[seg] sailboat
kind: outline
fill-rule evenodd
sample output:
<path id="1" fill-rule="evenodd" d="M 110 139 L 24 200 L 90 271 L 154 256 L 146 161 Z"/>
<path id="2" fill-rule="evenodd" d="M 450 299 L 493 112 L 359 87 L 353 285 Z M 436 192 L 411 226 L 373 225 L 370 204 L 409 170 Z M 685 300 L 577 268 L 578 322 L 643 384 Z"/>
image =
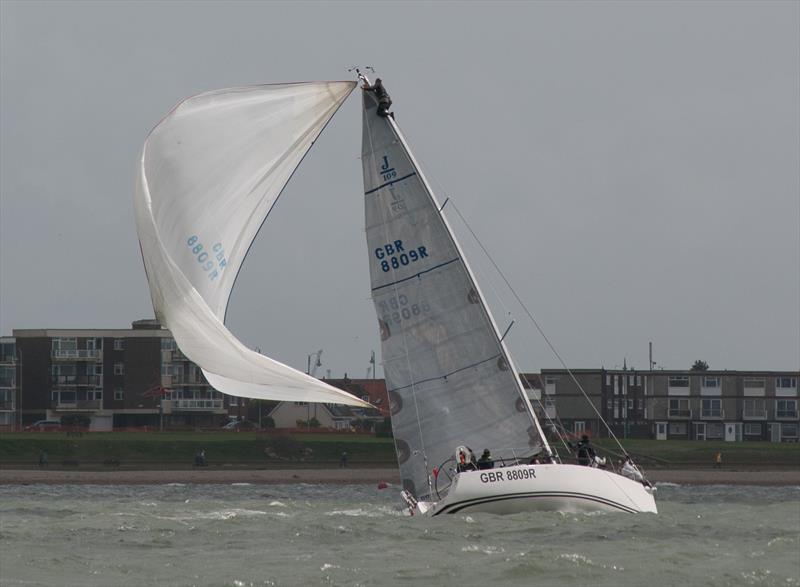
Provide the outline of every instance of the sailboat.
<path id="1" fill-rule="evenodd" d="M 363 90 L 362 166 L 364 186 L 366 234 L 372 295 L 377 315 L 396 451 L 403 486 L 402 497 L 411 514 L 436 515 L 461 512 L 513 513 L 530 510 L 657 512 L 653 492 L 649 486 L 606 469 L 561 463 L 545 435 L 520 380 L 519 373 L 443 211 L 393 116 L 379 116 L 375 93 Z M 331 117 L 357 85 L 353 82 L 315 82 L 220 90 L 185 100 L 152 131 L 144 147 L 135 203 L 140 242 L 156 315 L 172 332 L 184 354 L 201 366 L 210 383 L 222 392 L 240 396 L 356 404 L 361 401 L 260 354 L 249 352 L 224 325 L 224 314 L 235 277 L 251 243 L 287 181 Z M 473 463 L 471 446 L 491 453 L 491 462 Z M 370 81 L 359 72 L 359 78 L 367 89 Z"/>

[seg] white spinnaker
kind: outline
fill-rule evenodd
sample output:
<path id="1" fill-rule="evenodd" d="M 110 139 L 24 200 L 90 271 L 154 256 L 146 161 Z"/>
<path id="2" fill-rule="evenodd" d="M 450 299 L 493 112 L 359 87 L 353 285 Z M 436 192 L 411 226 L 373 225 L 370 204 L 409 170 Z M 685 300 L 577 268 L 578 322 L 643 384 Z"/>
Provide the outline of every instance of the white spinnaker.
<path id="1" fill-rule="evenodd" d="M 134 198 L 134 206 L 141 249 L 156 317 L 173 335 L 182 353 L 201 367 L 210 384 L 219 391 L 236 396 L 264 399 L 367 405 L 358 398 L 245 347 L 224 325 L 225 312 L 235 278 L 259 229 L 291 175 L 332 116 L 355 87 L 355 82 L 315 82 L 234 88 L 209 92 L 184 100 L 153 129 L 145 142 Z"/>
<path id="2" fill-rule="evenodd" d="M 376 116 L 376 103 L 371 93 L 364 92 L 362 160 L 365 191 L 366 230 L 373 300 L 379 320 L 385 376 L 391 404 L 393 431 L 404 488 L 422 500 L 430 497 L 428 483 L 430 472 L 453 455 L 458 445 L 466 445 L 478 453 L 487 447 L 497 456 L 525 456 L 547 447 L 510 358 L 498 335 L 477 287 L 436 202 L 392 119 Z"/>

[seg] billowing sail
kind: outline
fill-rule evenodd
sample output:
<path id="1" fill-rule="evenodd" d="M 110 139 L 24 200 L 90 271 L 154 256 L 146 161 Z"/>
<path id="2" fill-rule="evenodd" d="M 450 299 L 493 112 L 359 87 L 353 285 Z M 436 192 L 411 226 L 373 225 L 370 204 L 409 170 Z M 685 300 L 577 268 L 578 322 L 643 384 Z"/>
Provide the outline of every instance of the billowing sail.
<path id="1" fill-rule="evenodd" d="M 391 404 L 393 430 L 403 486 L 418 498 L 429 498 L 430 472 L 452 456 L 460 444 L 479 452 L 486 448 L 509 457 L 529 455 L 543 443 L 539 428 L 510 359 L 497 333 L 479 290 L 435 200 L 393 119 L 376 116 L 376 102 L 371 92 L 364 92 L 362 161 L 365 190 L 366 229 L 372 292 L 382 340 L 383 365 Z"/>
<path id="2" fill-rule="evenodd" d="M 259 229 L 289 179 L 321 131 L 355 86 L 354 82 L 319 82 L 236 88 L 205 93 L 183 101 L 152 130 L 144 145 L 134 200 L 138 234 L 156 316 L 171 331 L 182 353 L 201 367 L 210 384 L 219 391 L 238 396 L 263 399 L 305 401 L 367 405 L 358 398 L 245 347 L 224 325 L 224 317 L 235 278 Z"/>

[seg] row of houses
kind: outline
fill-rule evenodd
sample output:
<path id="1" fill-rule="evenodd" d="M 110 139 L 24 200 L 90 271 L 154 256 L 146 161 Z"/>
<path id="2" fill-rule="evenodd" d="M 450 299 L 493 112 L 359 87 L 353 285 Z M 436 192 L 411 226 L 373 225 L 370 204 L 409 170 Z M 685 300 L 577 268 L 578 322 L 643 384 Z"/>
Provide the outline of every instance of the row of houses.
<path id="1" fill-rule="evenodd" d="M 215 429 L 235 419 L 283 428 L 317 426 L 336 430 L 371 429 L 389 415 L 390 407 L 383 379 L 330 379 L 325 381 L 370 402 L 376 408 L 367 410 L 338 405 L 246 400 L 222 394 L 209 387 L 200 368 L 181 353 L 170 333 L 153 320 L 135 321 L 130 329 L 43 329 L 13 330 L 13 336 L 0 338 L 0 429 L 23 428 L 40 419 L 81 418 L 91 429 L 104 431 L 130 428 Z M 600 369 L 549 370 L 521 375 L 528 397 L 546 428 L 573 434 L 605 434 L 604 420 L 619 437 L 667 439 L 798 441 L 798 371 L 724 371 Z"/>

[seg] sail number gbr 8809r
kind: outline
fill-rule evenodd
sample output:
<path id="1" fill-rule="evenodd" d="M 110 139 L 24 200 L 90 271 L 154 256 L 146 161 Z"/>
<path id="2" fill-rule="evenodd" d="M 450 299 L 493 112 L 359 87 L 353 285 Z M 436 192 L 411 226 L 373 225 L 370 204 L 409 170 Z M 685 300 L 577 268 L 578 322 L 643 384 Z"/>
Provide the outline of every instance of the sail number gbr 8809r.
<path id="1" fill-rule="evenodd" d="M 396 269 L 416 262 L 424 258 L 429 257 L 425 246 L 419 246 L 414 248 L 408 249 L 404 246 L 402 240 L 396 240 L 375 249 L 374 251 L 375 257 L 379 260 L 382 271 L 387 272 L 391 269 Z"/>

